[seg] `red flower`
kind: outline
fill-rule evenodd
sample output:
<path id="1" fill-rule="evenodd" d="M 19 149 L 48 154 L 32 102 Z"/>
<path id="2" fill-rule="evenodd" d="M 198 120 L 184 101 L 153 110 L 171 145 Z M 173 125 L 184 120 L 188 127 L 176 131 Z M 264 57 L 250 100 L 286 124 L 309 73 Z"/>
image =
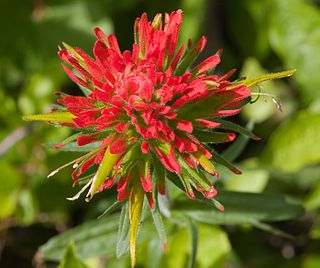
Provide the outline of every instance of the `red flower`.
<path id="1" fill-rule="evenodd" d="M 97 169 L 105 175 L 97 180 L 97 175 L 91 180 L 91 188 L 88 195 L 90 199 L 98 189 L 109 188 L 118 180 L 118 199 L 123 200 L 129 196 L 134 181 L 139 179 L 152 208 L 153 202 L 151 192 L 156 190 L 165 195 L 165 171 L 158 175 L 155 170 L 163 168 L 178 175 L 189 197 L 195 198 L 194 189 L 200 192 L 207 198 L 215 197 L 216 191 L 205 173 L 218 176 L 211 161 L 212 153 L 201 143 L 201 137 L 209 131 L 215 130 L 222 125 L 215 119 L 237 114 L 250 95 L 250 89 L 243 85 L 235 86 L 226 79 L 234 72 L 221 76 L 210 74 L 220 61 L 220 52 L 191 68 L 192 64 L 205 47 L 206 40 L 203 36 L 194 47 L 190 41 L 186 50 L 183 45 L 177 50 L 178 35 L 183 13 L 179 10 L 165 15 L 164 26 L 159 13 L 152 22 L 148 22 L 146 13 L 136 20 L 134 28 L 135 41 L 131 51 L 121 52 L 114 34 L 107 36 L 98 28 L 94 29 L 97 40 L 94 46 L 94 60 L 80 49 L 68 47 L 59 51 L 60 58 L 75 69 L 75 73 L 63 64 L 63 68 L 73 81 L 91 91 L 86 97 L 72 96 L 64 96 L 58 100 L 74 117 L 71 126 L 83 132 L 76 138 L 79 146 L 100 141 L 100 147 L 79 161 L 72 177 L 76 180 L 95 163 L 101 166 Z M 226 142 L 234 140 L 235 134 L 219 132 L 219 142 Z M 104 159 L 111 165 L 106 172 L 102 172 L 104 168 Z M 162 165 L 154 165 L 154 157 L 159 159 Z"/>
<path id="2" fill-rule="evenodd" d="M 221 118 L 237 114 L 250 99 L 250 87 L 267 80 L 284 77 L 292 75 L 294 71 L 290 71 L 267 75 L 235 83 L 228 81 L 234 70 L 222 76 L 212 74 L 215 68 L 220 62 L 220 51 L 197 65 L 192 65 L 206 45 L 206 38 L 202 37 L 195 46 L 190 40 L 186 49 L 183 45 L 177 48 L 179 30 L 182 20 L 182 10 L 165 15 L 164 24 L 159 13 L 150 23 L 144 13 L 134 24 L 134 43 L 131 51 L 121 52 L 115 36 L 111 34 L 107 36 L 97 27 L 94 31 L 97 38 L 93 51 L 95 58 L 91 57 L 78 48 L 73 48 L 65 44 L 65 49 L 58 52 L 60 58 L 67 64 L 62 66 L 72 80 L 89 92 L 86 96 L 71 96 L 61 93 L 58 102 L 60 106 L 54 112 L 44 115 L 25 116 L 24 120 L 42 120 L 74 128 L 79 132 L 54 147 L 59 148 L 75 140 L 78 146 L 93 144 L 92 149 L 88 153 L 52 172 L 49 177 L 72 163 L 74 170 L 72 176 L 76 185 L 79 180 L 88 182 L 72 200 L 78 198 L 80 194 L 89 188 L 87 196 L 89 201 L 96 192 L 110 188 L 117 183 L 118 201 L 129 199 L 130 233 L 131 253 L 133 267 L 135 262 L 135 249 L 136 237 L 145 194 L 151 208 L 155 207 L 153 197 L 155 193 L 166 194 L 166 177 L 183 186 L 189 198 L 195 198 L 198 191 L 207 199 L 213 198 L 217 193 L 210 178 L 218 176 L 213 163 L 218 162 L 226 166 L 236 173 L 241 172 L 207 146 L 207 143 L 220 143 L 233 141 L 236 136 L 233 132 L 225 132 L 225 130 L 241 130 L 240 126 L 236 125 Z M 92 176 L 81 177 L 95 165 L 99 166 Z M 244 133 L 254 138 L 249 132 L 242 129 Z"/>

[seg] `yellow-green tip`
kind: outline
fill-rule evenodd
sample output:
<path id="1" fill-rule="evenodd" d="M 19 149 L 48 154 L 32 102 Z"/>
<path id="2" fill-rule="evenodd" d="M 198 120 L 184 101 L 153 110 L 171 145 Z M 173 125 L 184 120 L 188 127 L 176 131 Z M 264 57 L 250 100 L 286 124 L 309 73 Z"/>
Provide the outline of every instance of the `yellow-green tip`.
<path id="1" fill-rule="evenodd" d="M 26 115 L 22 116 L 22 119 L 25 121 L 50 121 L 62 123 L 73 123 L 73 119 L 76 116 L 69 112 L 52 112 L 54 113 L 42 114 L 30 115 Z"/>

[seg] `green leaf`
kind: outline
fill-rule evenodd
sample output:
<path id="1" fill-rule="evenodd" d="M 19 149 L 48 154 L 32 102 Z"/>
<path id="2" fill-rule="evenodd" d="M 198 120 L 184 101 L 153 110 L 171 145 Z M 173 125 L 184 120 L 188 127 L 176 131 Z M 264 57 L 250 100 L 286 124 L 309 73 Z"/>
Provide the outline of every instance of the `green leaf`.
<path id="1" fill-rule="evenodd" d="M 19 193 L 18 204 L 16 211 L 15 216 L 16 221 L 21 225 L 28 225 L 34 222 L 35 221 L 38 214 L 38 205 L 35 198 L 34 194 L 31 190 L 27 189 L 24 189 Z"/>
<path id="2" fill-rule="evenodd" d="M 224 186 L 224 189 L 241 192 L 253 192 L 258 193 L 263 191 L 267 184 L 269 179 L 269 172 L 259 167 L 256 159 L 250 159 L 241 163 L 240 169 L 244 172 L 241 174 L 232 174 L 228 175 L 228 178 Z"/>
<path id="3" fill-rule="evenodd" d="M 53 113 L 46 114 L 30 115 L 26 115 L 22 117 L 23 120 L 28 121 L 51 121 L 61 123 L 73 123 L 73 120 L 71 120 L 75 117 L 72 113 L 68 112 L 51 112 Z"/>
<path id="4" fill-rule="evenodd" d="M 79 259 L 78 258 L 76 252 L 75 247 L 73 242 L 70 242 L 65 251 L 62 261 L 58 267 L 59 268 L 89 268 Z"/>
<path id="5" fill-rule="evenodd" d="M 66 138 L 61 142 L 58 144 L 60 145 L 59 148 L 53 146 L 57 145 L 55 144 L 45 144 L 43 145 L 49 148 L 55 147 L 54 148 L 54 149 L 63 151 L 64 149 L 65 151 L 64 146 L 77 147 L 79 147 L 76 142 L 74 142 L 79 136 L 84 135 L 82 132 L 78 132 Z"/>
<path id="6" fill-rule="evenodd" d="M 263 163 L 283 171 L 292 172 L 297 171 L 306 165 L 316 164 L 320 162 L 320 147 L 319 143 L 320 123 L 320 114 L 315 114 L 305 111 L 301 111 L 297 117 L 289 121 L 281 126 L 273 132 L 262 156 Z"/>
<path id="7" fill-rule="evenodd" d="M 94 177 L 92 184 L 88 193 L 88 198 L 85 200 L 90 200 L 93 196 L 98 190 L 101 185 L 106 179 L 107 178 L 117 162 L 121 156 L 121 154 L 112 154 L 110 151 L 109 147 L 108 147 L 105 152 L 104 156 L 101 162 L 97 172 L 95 176 Z"/>
<path id="8" fill-rule="evenodd" d="M 51 239 L 42 246 L 41 246 L 40 250 L 46 260 L 60 260 L 63 255 L 63 249 L 72 241 L 74 241 L 77 252 L 80 259 L 85 259 L 98 256 L 113 255 L 115 254 L 115 250 L 117 238 L 117 233 L 119 218 L 119 213 L 114 215 L 109 215 L 107 219 L 89 221 L 82 225 L 65 232 Z"/>
<path id="9" fill-rule="evenodd" d="M 229 137 L 230 133 L 218 132 L 209 131 L 205 130 L 202 131 L 198 129 L 195 129 L 192 133 L 192 135 L 196 137 L 199 141 L 206 143 L 223 143 L 229 141 Z"/>
<path id="10" fill-rule="evenodd" d="M 258 221 L 282 221 L 296 218 L 302 215 L 304 210 L 302 205 L 278 194 L 264 193 L 249 193 L 225 191 L 220 191 L 216 199 L 224 205 L 225 209 L 224 213 L 211 209 L 211 208 L 193 200 L 191 201 L 186 199 L 182 200 L 175 200 L 172 206 L 172 210 L 182 212 L 193 219 L 204 223 L 217 224 L 231 224 L 250 223 Z"/>
<path id="11" fill-rule="evenodd" d="M 205 206 L 206 205 L 207 207 L 216 208 L 221 211 L 225 210 L 224 209 L 223 205 L 221 205 L 221 203 L 215 199 L 214 198 L 210 199 L 205 198 L 202 194 L 197 191 L 194 191 L 195 197 L 196 195 L 196 200 L 192 200 L 195 202 L 199 202 L 202 206 Z M 183 186 L 181 181 L 178 176 L 174 173 L 168 172 L 167 175 L 167 177 L 170 181 L 184 192 L 185 192 L 184 186 Z"/>
<path id="12" fill-rule="evenodd" d="M 129 231 L 130 227 L 129 214 L 129 206 L 127 201 L 126 203 L 122 208 L 120 216 L 119 223 L 117 238 L 116 253 L 117 258 L 119 258 L 129 252 L 129 246 L 130 248 L 129 241 Z"/>
<path id="13" fill-rule="evenodd" d="M 264 83 L 263 87 L 260 87 L 256 89 L 253 89 L 252 99 L 253 98 L 257 97 L 255 98 L 259 99 L 252 104 L 244 106 L 242 110 L 241 114 L 247 121 L 251 120 L 255 122 L 259 123 L 264 121 L 274 114 L 277 108 L 274 102 L 276 95 L 279 95 L 279 90 L 276 86 L 275 81 L 270 80 Z M 240 77 L 252 77 L 262 75 L 267 72 L 262 67 L 257 59 L 253 58 L 248 58 L 245 62 L 242 68 L 241 72 Z M 268 94 L 271 96 L 256 95 L 255 97 L 253 94 Z"/>
<path id="14" fill-rule="evenodd" d="M 220 155 L 227 160 L 232 162 L 233 161 L 238 157 L 239 157 L 241 153 L 242 153 L 249 141 L 249 140 L 248 136 L 242 135 L 241 135 Z M 248 123 L 246 127 L 250 130 L 252 130 L 254 126 L 254 124 L 252 121 Z"/>
<path id="15" fill-rule="evenodd" d="M 230 89 L 231 89 L 241 85 L 244 85 L 248 87 L 252 87 L 264 82 L 276 79 L 279 79 L 292 76 L 296 71 L 297 70 L 288 70 L 290 71 L 285 71 L 274 73 L 272 73 L 261 75 L 258 76 L 253 78 L 242 80 L 238 82 L 233 83 L 232 85 L 227 88 Z"/>
<path id="16" fill-rule="evenodd" d="M 196 259 L 195 258 L 196 267 L 222 267 L 231 248 L 227 234 L 217 226 L 211 226 L 200 224 L 198 226 L 198 247 Z M 178 228 L 169 239 L 169 246 L 164 255 L 163 264 L 161 267 L 175 268 L 180 267 L 188 267 L 188 264 L 192 250 L 192 239 L 187 228 Z"/>
<path id="17" fill-rule="evenodd" d="M 320 48 L 320 36 L 319 32 L 320 22 L 320 13 L 318 7 L 304 0 L 290 0 L 290 3 L 282 0 L 273 0 L 272 8 L 268 13 L 270 17 L 269 26 L 269 37 L 270 43 L 273 49 L 280 58 L 287 68 L 297 68 L 298 70 L 294 78 L 298 85 L 296 88 L 299 92 L 303 102 L 305 105 L 315 100 L 320 98 L 320 90 L 314 90 L 320 87 L 320 81 L 318 77 L 318 71 L 320 68 L 320 54 L 318 53 Z"/>
<path id="18" fill-rule="evenodd" d="M 141 219 L 143 205 L 145 192 L 140 184 L 140 182 L 134 182 L 133 185 L 130 196 L 129 204 L 130 226 L 130 249 L 131 263 L 131 267 L 134 267 L 136 263 L 136 244 L 138 231 Z"/>
<path id="19" fill-rule="evenodd" d="M 311 254 L 308 254 L 303 260 L 303 262 L 301 268 L 318 268 L 320 265 L 320 258 L 319 254 L 315 253 Z"/>
<path id="20" fill-rule="evenodd" d="M 122 204 L 124 203 L 122 203 L 118 201 L 115 202 L 106 209 L 98 218 L 99 219 L 100 219 L 107 216 L 111 213 L 118 208 L 119 208 L 124 205 Z"/>
<path id="21" fill-rule="evenodd" d="M 22 181 L 21 175 L 17 172 L 15 168 L 6 162 L 1 160 L 0 163 L 1 176 L 0 177 L 0 205 L 1 203 L 0 210 L 0 219 L 2 219 L 9 216 L 13 213 L 16 208 L 17 203 L 19 198 L 19 193 Z"/>
<path id="22" fill-rule="evenodd" d="M 182 0 L 180 6 L 181 4 L 181 8 L 183 11 L 183 22 L 181 26 L 181 32 L 180 30 L 179 40 L 181 40 L 181 43 L 185 44 L 187 43 L 189 39 L 194 40 L 196 40 L 201 34 L 203 23 L 205 21 L 206 15 L 207 0 Z"/>
<path id="23" fill-rule="evenodd" d="M 253 56 L 260 59 L 264 59 L 269 54 L 268 33 L 265 26 L 268 24 L 268 18 L 269 12 L 267 12 L 269 4 L 273 2 L 269 0 L 261 0 L 257 1 L 253 0 L 229 0 L 224 3 L 226 7 L 226 24 L 228 33 L 228 38 L 231 38 L 232 45 L 237 47 L 237 51 L 233 51 L 233 56 L 235 57 L 240 54 L 246 56 Z"/>
<path id="24" fill-rule="evenodd" d="M 178 117 L 184 119 L 189 120 L 193 120 L 199 118 L 205 117 L 209 114 L 213 114 L 215 110 L 219 107 L 219 105 L 223 103 L 231 97 L 229 96 L 218 94 L 214 94 L 203 99 L 194 101 L 192 103 L 188 102 L 188 103 L 180 107 L 178 111 L 177 110 L 178 116 Z"/>
<path id="25" fill-rule="evenodd" d="M 157 231 L 161 242 L 164 248 L 168 247 L 167 246 L 167 237 L 165 227 L 162 220 L 162 216 L 161 215 L 158 207 L 154 208 L 156 209 L 151 209 L 151 214 L 153 219 L 154 225 Z"/>
<path id="26" fill-rule="evenodd" d="M 174 74 L 178 76 L 181 75 L 186 72 L 186 71 L 191 65 L 199 55 L 200 51 L 199 47 L 195 46 L 185 51 L 185 53 L 182 57 L 177 67 L 174 72 Z"/>
<path id="27" fill-rule="evenodd" d="M 306 207 L 309 209 L 316 209 L 320 208 L 320 182 L 318 181 L 319 182 L 315 185 L 313 187 L 311 192 L 308 196 L 306 201 L 305 202 Z"/>
<path id="28" fill-rule="evenodd" d="M 318 216 L 314 222 L 311 230 L 310 237 L 311 239 L 315 239 L 320 240 L 320 219 L 319 214 Z"/>
<path id="29" fill-rule="evenodd" d="M 242 127 L 242 126 L 237 124 L 230 121 L 224 120 L 220 118 L 215 118 L 212 120 L 222 125 L 218 128 L 221 128 L 226 130 L 230 130 L 232 131 L 243 135 L 253 139 L 259 139 L 255 134 L 250 131 L 253 130 L 246 127 Z"/>
<path id="30" fill-rule="evenodd" d="M 192 223 L 190 223 L 190 227 L 191 241 L 191 252 L 188 265 L 189 268 L 194 268 L 196 263 L 196 259 L 198 246 L 198 229 L 196 225 Z"/>
<path id="31" fill-rule="evenodd" d="M 69 152 L 89 152 L 101 146 L 101 142 L 95 142 L 88 144 L 80 146 L 76 143 L 78 142 L 71 142 L 59 148 L 54 148 L 54 150 Z M 52 148 L 52 145 L 48 144 L 50 145 L 45 145 L 48 147 Z"/>
<path id="32" fill-rule="evenodd" d="M 212 162 L 220 164 L 226 167 L 236 174 L 241 174 L 241 171 L 225 158 L 221 155 L 216 152 L 217 151 L 211 150 L 213 151 Z M 231 145 L 234 149 L 236 146 L 239 148 L 239 152 L 241 148 L 243 147 L 242 146 L 243 140 L 246 138 L 243 136 L 239 138 Z M 229 149 L 226 153 L 228 153 L 227 156 L 228 157 L 232 158 L 236 156 L 235 152 L 233 150 Z M 237 140 L 241 139 L 240 140 L 240 141 Z M 240 149 L 240 145 L 241 147 Z M 230 151 L 230 155 L 229 153 Z"/>
<path id="33" fill-rule="evenodd" d="M 269 224 L 264 223 L 257 221 L 258 222 L 252 221 L 251 224 L 257 228 L 275 235 L 278 236 L 283 237 L 289 239 L 294 239 L 294 236 L 287 233 L 274 227 Z"/>

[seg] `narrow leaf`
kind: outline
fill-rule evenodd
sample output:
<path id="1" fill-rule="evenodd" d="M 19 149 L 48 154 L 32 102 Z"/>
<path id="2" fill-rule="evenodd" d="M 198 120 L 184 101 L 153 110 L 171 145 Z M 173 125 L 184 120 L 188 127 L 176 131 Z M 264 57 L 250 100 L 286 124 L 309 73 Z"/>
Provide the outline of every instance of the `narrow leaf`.
<path id="1" fill-rule="evenodd" d="M 275 235 L 289 239 L 294 239 L 294 236 L 287 233 L 283 231 L 276 228 L 269 224 L 260 222 L 261 221 L 252 221 L 252 223 L 251 224 L 257 228 L 265 231 Z"/>
<path id="2" fill-rule="evenodd" d="M 167 237 L 165 229 L 160 212 L 158 208 L 156 207 L 155 209 L 151 209 L 151 212 L 155 227 L 157 231 L 161 242 L 165 250 L 167 246 Z"/>
<path id="3" fill-rule="evenodd" d="M 221 124 L 220 128 L 227 130 L 230 130 L 246 136 L 253 139 L 257 140 L 261 138 L 257 137 L 254 133 L 252 133 L 251 129 L 245 128 L 247 127 L 242 127 L 242 126 L 237 124 L 230 121 L 224 120 L 220 118 L 215 118 L 211 120 Z"/>
<path id="4" fill-rule="evenodd" d="M 76 117 L 71 113 L 69 112 L 54 112 L 52 113 L 46 114 L 30 115 L 26 115 L 22 117 L 23 120 L 28 121 L 50 121 L 62 123 L 73 123 L 73 121 L 72 119 Z"/>
<path id="5" fill-rule="evenodd" d="M 198 230 L 197 226 L 193 223 L 191 221 L 190 225 L 191 243 L 191 252 L 188 265 L 189 268 L 194 268 L 196 263 L 197 250 L 198 246 Z"/>
<path id="6" fill-rule="evenodd" d="M 130 245 L 131 263 L 131 267 L 134 267 L 136 263 L 136 243 L 137 235 L 141 217 L 144 198 L 144 191 L 140 184 L 141 183 L 134 182 L 131 192 L 130 197 L 129 212 L 131 225 L 130 228 Z"/>
<path id="7" fill-rule="evenodd" d="M 121 202 L 117 201 L 115 202 L 106 209 L 98 218 L 99 219 L 100 219 L 108 215 L 115 210 L 123 205 Z"/>
<path id="8" fill-rule="evenodd" d="M 200 201 L 194 202 L 196 200 L 190 200 L 186 198 L 176 199 L 171 207 L 172 211 L 181 211 L 185 214 L 192 217 L 194 219 L 204 223 L 217 224 L 230 224 L 251 223 L 254 221 L 282 221 L 296 218 L 302 215 L 304 211 L 302 204 L 291 200 L 279 194 L 263 193 L 249 193 L 241 192 L 223 191 L 221 190 L 216 198 L 225 206 L 225 211 L 222 213 L 212 209 L 208 206 L 203 206 Z"/>
<path id="9" fill-rule="evenodd" d="M 222 143 L 230 141 L 234 135 L 233 133 L 216 132 L 203 130 L 204 131 L 198 130 L 200 129 L 196 129 L 191 133 L 200 141 L 206 143 Z"/>
<path id="10" fill-rule="evenodd" d="M 95 149 L 96 149 L 101 146 L 101 142 L 95 142 L 88 144 L 80 146 L 75 142 L 71 142 L 65 145 L 60 148 L 53 148 L 59 151 L 72 152 L 90 152 Z M 50 144 L 47 146 L 52 147 Z"/>
<path id="11" fill-rule="evenodd" d="M 283 78 L 292 76 L 296 71 L 297 70 L 291 70 L 287 71 L 279 72 L 275 73 L 271 73 L 263 75 L 250 79 L 246 79 L 232 84 L 231 86 L 227 87 L 227 89 L 231 89 L 241 85 L 244 85 L 248 87 L 252 87 L 258 84 L 271 80 Z"/>
<path id="12" fill-rule="evenodd" d="M 117 258 L 119 258 L 125 254 L 129 251 L 129 231 L 130 227 L 129 214 L 129 210 L 128 201 L 122 208 L 119 221 L 119 225 L 117 237 L 116 254 Z"/>
<path id="13" fill-rule="evenodd" d="M 220 202 L 213 198 L 209 199 L 205 198 L 202 194 L 197 191 L 194 192 L 196 199 L 191 201 L 195 203 L 197 202 L 200 203 L 202 207 L 211 208 L 216 208 L 220 211 L 224 211 L 224 207 Z M 167 174 L 167 178 L 179 188 L 184 192 L 184 186 L 183 186 L 181 181 L 177 175 L 177 174 L 169 172 Z"/>
<path id="14" fill-rule="evenodd" d="M 235 166 L 222 156 L 218 154 L 218 153 L 213 150 L 214 151 L 212 159 L 213 162 L 216 163 L 220 164 L 226 167 L 236 174 L 241 174 L 241 171 L 237 168 Z"/>
<path id="15" fill-rule="evenodd" d="M 242 153 L 249 141 L 249 140 L 248 136 L 242 135 L 241 135 L 220 155 L 227 160 L 232 162 L 233 161 L 238 157 L 239 157 L 241 153 Z M 250 130 L 252 130 L 254 126 L 254 124 L 252 121 L 248 123 L 246 127 Z"/>
<path id="16" fill-rule="evenodd" d="M 90 201 L 93 196 L 94 195 L 105 180 L 108 177 L 116 163 L 117 163 L 121 156 L 121 154 L 112 154 L 110 151 L 109 147 L 108 147 L 101 162 L 97 172 L 95 176 L 94 177 L 93 182 L 88 193 L 87 198 L 88 196 L 87 201 Z"/>

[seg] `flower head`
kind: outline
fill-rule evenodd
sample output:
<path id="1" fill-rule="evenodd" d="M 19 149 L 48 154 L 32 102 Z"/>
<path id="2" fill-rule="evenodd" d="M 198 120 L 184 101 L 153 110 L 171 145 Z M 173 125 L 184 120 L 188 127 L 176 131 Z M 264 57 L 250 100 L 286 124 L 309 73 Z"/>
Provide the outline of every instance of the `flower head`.
<path id="1" fill-rule="evenodd" d="M 191 199 L 195 197 L 194 190 L 201 192 L 208 199 L 216 195 L 216 191 L 205 173 L 218 176 L 211 161 L 212 154 L 202 143 L 201 137 L 209 131 L 218 129 L 222 124 L 214 119 L 237 114 L 250 95 L 250 89 L 243 85 L 232 87 L 232 83 L 227 80 L 231 73 L 222 76 L 207 74 L 220 63 L 220 53 L 215 54 L 192 68 L 190 66 L 205 47 L 206 40 L 203 36 L 194 47 L 190 41 L 186 50 L 183 45 L 177 50 L 178 34 L 182 19 L 182 11 L 179 10 L 165 15 L 164 24 L 159 13 L 152 22 L 148 21 L 146 13 L 136 20 L 134 28 L 135 42 L 131 51 L 121 52 L 114 34 L 107 36 L 98 28 L 94 29 L 97 39 L 93 50 L 95 58 L 89 56 L 80 49 L 68 47 L 59 51 L 60 58 L 75 69 L 76 74 L 63 64 L 63 68 L 73 81 L 91 92 L 85 97 L 64 95 L 57 101 L 69 112 L 73 115 L 72 121 L 67 124 L 83 132 L 76 138 L 79 146 L 100 141 L 101 145 L 81 161 L 73 173 L 73 177 L 76 181 L 88 168 L 95 164 L 101 165 L 92 181 L 88 196 L 90 199 L 99 190 L 111 188 L 117 181 L 118 200 L 122 201 L 129 196 L 133 183 L 138 180 L 153 207 L 152 192 L 157 190 L 161 194 L 165 194 L 165 172 L 155 175 L 153 162 L 155 157 L 167 171 L 176 173 L 184 186 L 187 194 Z M 235 137 L 234 133 L 218 132 L 217 139 L 210 142 L 231 142 Z"/>
<path id="2" fill-rule="evenodd" d="M 121 51 L 116 38 L 113 34 L 106 36 L 99 27 L 94 30 L 97 40 L 93 48 L 94 59 L 80 49 L 65 44 L 65 48 L 59 51 L 60 58 L 65 62 L 62 66 L 70 78 L 88 93 L 84 96 L 70 96 L 59 92 L 58 107 L 52 113 L 38 118 L 76 129 L 78 133 L 55 147 L 60 147 L 75 139 L 78 146 L 94 144 L 94 149 L 69 164 L 75 164 L 72 176 L 76 184 L 92 165 L 98 167 L 77 196 L 88 188 L 87 199 L 89 200 L 98 192 L 117 185 L 118 201 L 129 199 L 131 228 L 131 256 L 135 257 L 135 238 L 140 217 L 144 195 L 153 209 L 155 193 L 166 194 L 166 174 L 174 174 L 183 186 L 188 197 L 193 199 L 199 191 L 205 198 L 212 199 L 217 193 L 211 179 L 218 176 L 214 166 L 215 161 L 230 167 L 235 173 L 240 172 L 210 148 L 206 143 L 221 143 L 233 141 L 236 136 L 233 132 L 225 132 L 233 129 L 232 124 L 222 118 L 237 114 L 250 98 L 250 83 L 233 83 L 228 80 L 234 71 L 221 76 L 213 74 L 214 69 L 220 62 L 220 51 L 198 64 L 193 64 L 206 45 L 206 38 L 202 37 L 198 43 L 194 45 L 189 40 L 188 47 L 178 46 L 178 37 L 183 12 L 179 10 L 165 15 L 164 22 L 160 13 L 150 22 L 145 14 L 136 20 L 134 26 L 134 43 L 131 50 Z M 37 116 L 28 118 L 37 120 Z"/>

